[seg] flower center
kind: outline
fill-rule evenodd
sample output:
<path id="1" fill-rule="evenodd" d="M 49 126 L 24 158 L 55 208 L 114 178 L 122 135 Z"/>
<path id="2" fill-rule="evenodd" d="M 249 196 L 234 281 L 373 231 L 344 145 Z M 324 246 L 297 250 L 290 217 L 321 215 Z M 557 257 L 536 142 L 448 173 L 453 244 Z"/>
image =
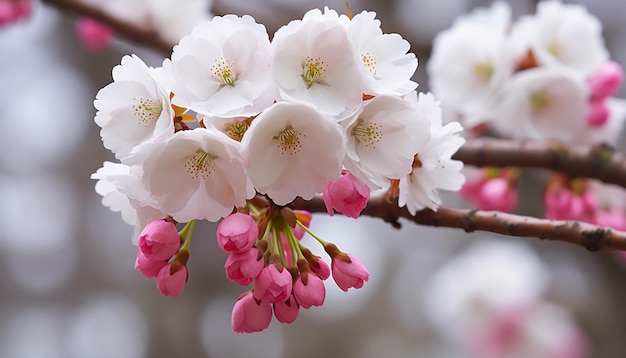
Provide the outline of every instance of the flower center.
<path id="1" fill-rule="evenodd" d="M 361 58 L 365 66 L 369 71 L 372 75 L 376 76 L 377 74 L 377 67 L 376 69 L 377 61 L 375 55 L 375 54 L 368 52 L 361 55 Z"/>
<path id="2" fill-rule="evenodd" d="M 494 67 L 489 63 L 479 63 L 474 66 L 474 71 L 477 76 L 481 79 L 485 80 L 489 80 L 493 74 L 494 70 Z"/>
<path id="3" fill-rule="evenodd" d="M 237 75 L 234 69 L 235 66 L 233 62 L 227 60 L 222 57 L 219 59 L 215 60 L 215 64 L 211 68 L 212 76 L 222 83 L 222 85 L 227 85 L 232 86 L 236 83 Z"/>
<path id="4" fill-rule="evenodd" d="M 532 102 L 533 111 L 540 111 L 550 106 L 551 102 L 550 98 L 545 92 L 541 91 L 531 93 L 531 104 Z"/>
<path id="5" fill-rule="evenodd" d="M 281 150 L 281 154 L 287 154 L 292 155 L 300 152 L 302 145 L 301 146 L 300 136 L 306 136 L 295 129 L 289 125 L 287 128 L 280 132 L 273 139 L 278 140 L 278 146 Z"/>
<path id="6" fill-rule="evenodd" d="M 556 42 L 549 43 L 547 47 L 548 52 L 552 54 L 557 59 L 561 57 L 561 53 L 562 53 L 561 47 L 559 43 L 555 41 Z"/>
<path id="7" fill-rule="evenodd" d="M 200 177 L 205 180 L 215 169 L 213 165 L 213 161 L 219 157 L 214 154 L 205 152 L 199 148 L 190 159 L 186 162 L 185 166 L 185 170 L 190 174 L 193 179 Z"/>
<path id="8" fill-rule="evenodd" d="M 380 141 L 383 136 L 382 125 L 377 123 L 371 123 L 365 124 L 363 119 L 359 118 L 357 121 L 357 125 L 352 129 L 352 135 L 356 137 L 366 148 L 375 148 L 376 143 Z"/>
<path id="9" fill-rule="evenodd" d="M 240 142 L 244 134 L 249 127 L 249 123 L 244 120 L 240 121 L 235 121 L 225 124 L 225 131 L 228 136 L 233 139 Z"/>
<path id="10" fill-rule="evenodd" d="M 133 98 L 133 102 L 136 102 L 132 106 L 133 111 L 135 116 L 138 120 L 139 124 L 144 124 L 144 126 L 148 126 L 152 122 L 157 120 L 160 116 L 163 110 L 162 104 L 158 101 L 141 97 L 139 98 Z"/>
<path id="11" fill-rule="evenodd" d="M 323 60 L 319 58 L 315 58 L 307 57 L 304 65 L 303 72 L 302 76 L 306 83 L 309 89 L 312 85 L 312 84 L 320 81 L 324 78 L 324 74 L 326 70 L 326 65 Z"/>

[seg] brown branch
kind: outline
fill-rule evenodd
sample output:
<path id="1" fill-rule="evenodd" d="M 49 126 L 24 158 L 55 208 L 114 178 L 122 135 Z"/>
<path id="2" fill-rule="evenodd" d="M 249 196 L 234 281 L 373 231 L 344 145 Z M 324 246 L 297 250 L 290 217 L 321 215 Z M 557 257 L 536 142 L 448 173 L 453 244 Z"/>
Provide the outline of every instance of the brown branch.
<path id="1" fill-rule="evenodd" d="M 121 20 L 105 11 L 99 6 L 83 2 L 79 0 L 43 0 L 43 2 L 64 11 L 70 12 L 79 16 L 88 17 L 100 22 L 112 28 L 119 37 L 130 41 L 136 44 L 150 48 L 159 52 L 167 57 L 171 55 L 174 44 L 167 41 L 160 37 L 154 29 L 147 29 L 130 22 Z"/>
<path id="2" fill-rule="evenodd" d="M 585 177 L 598 179 L 606 183 L 616 184 L 626 188 L 626 156 L 606 145 L 584 146 L 569 146 L 556 142 L 519 141 L 485 138 L 470 140 L 454 155 L 454 159 L 463 161 L 466 165 L 500 167 L 510 166 L 548 169 L 561 172 L 572 177 Z"/>
<path id="3" fill-rule="evenodd" d="M 387 203 L 384 196 L 371 197 L 362 215 L 380 218 L 389 223 L 396 228 L 400 228 L 399 218 L 404 218 L 418 224 L 436 227 L 445 227 L 462 229 L 466 232 L 483 231 L 518 237 L 532 237 L 569 243 L 582 246 L 591 251 L 626 250 L 626 233 L 608 228 L 575 221 L 558 221 L 492 211 L 482 211 L 474 209 L 461 209 L 441 207 L 436 212 L 428 209 L 421 210 L 414 215 L 410 214 L 406 208 L 400 208 L 396 205 Z M 327 212 L 321 197 L 316 197 L 311 201 L 297 200 L 293 204 L 295 209 L 301 209 L 313 212 Z"/>

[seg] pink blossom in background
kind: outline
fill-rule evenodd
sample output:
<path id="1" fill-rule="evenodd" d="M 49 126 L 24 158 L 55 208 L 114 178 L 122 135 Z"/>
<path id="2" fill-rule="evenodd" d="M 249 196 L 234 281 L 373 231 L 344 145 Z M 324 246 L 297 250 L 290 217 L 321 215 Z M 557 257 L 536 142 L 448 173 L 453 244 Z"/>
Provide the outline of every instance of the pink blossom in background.
<path id="1" fill-rule="evenodd" d="M 76 31 L 81 42 L 87 50 L 96 52 L 104 50 L 109 46 L 114 34 L 113 30 L 109 27 L 95 20 L 88 18 L 81 18 L 76 21 Z"/>
<path id="2" fill-rule="evenodd" d="M 323 198 L 328 212 L 331 217 L 334 213 L 333 209 L 349 217 L 358 218 L 361 212 L 367 204 L 370 193 L 369 187 L 354 176 L 349 171 L 344 171 L 337 181 L 333 182 L 328 181 L 326 188 L 323 193 Z"/>
<path id="3" fill-rule="evenodd" d="M 146 257 L 152 260 L 166 260 L 172 257 L 178 250 L 180 246 L 180 237 L 175 225 L 173 222 L 165 220 L 154 220 L 145 227 L 141 233 L 138 242 L 139 248 Z"/>
<path id="4" fill-rule="evenodd" d="M 265 301 L 257 301 L 251 292 L 247 292 L 237 300 L 234 306 L 231 317 L 231 328 L 237 333 L 250 333 L 262 331 L 269 326 L 272 316 L 272 307 L 270 303 Z"/>
<path id="5" fill-rule="evenodd" d="M 224 252 L 231 253 L 237 252 L 240 253 L 249 250 L 257 240 L 258 236 L 258 226 L 252 217 L 242 213 L 236 212 L 223 219 L 218 226 L 217 231 L 217 238 L 219 246 Z"/>
<path id="6" fill-rule="evenodd" d="M 578 220 L 591 222 L 597 210 L 597 198 L 593 191 L 588 189 L 586 182 L 582 179 L 569 179 L 559 175 L 554 175 L 548 184 L 545 195 L 545 217 L 549 219 L 560 220 Z"/>
<path id="7" fill-rule="evenodd" d="M 26 0 L 10 1 L 2 0 L 0 3 L 0 27 L 13 23 L 31 16 L 32 10 L 32 5 L 30 0 Z"/>
<path id="8" fill-rule="evenodd" d="M 608 61 L 588 79 L 588 84 L 590 88 L 591 97 L 591 101 L 597 100 L 601 100 L 616 94 L 623 81 L 623 70 L 620 64 L 613 61 Z"/>
<path id="9" fill-rule="evenodd" d="M 517 206 L 518 202 L 517 180 L 519 173 L 517 169 L 503 169 L 489 168 L 481 171 L 480 175 L 473 180 L 469 179 L 461 189 L 460 194 L 463 198 L 469 201 L 479 209 L 484 210 L 496 210 L 506 212 L 513 212 Z"/>
<path id="10" fill-rule="evenodd" d="M 273 306 L 274 310 L 274 314 L 278 321 L 282 323 L 289 324 L 293 323 L 298 317 L 300 312 L 299 305 L 296 301 L 295 297 L 292 294 L 285 302 L 275 303 Z"/>
<path id="11" fill-rule="evenodd" d="M 606 124 L 609 119 L 610 115 L 610 111 L 607 103 L 605 99 L 599 100 L 593 100 L 589 102 L 587 118 L 587 123 L 592 127 L 600 127 Z"/>
<path id="12" fill-rule="evenodd" d="M 188 272 L 186 266 L 175 261 L 174 263 L 168 264 L 161 269 L 156 277 L 157 287 L 160 292 L 163 296 L 170 296 L 174 298 L 180 295 L 188 279 Z"/>

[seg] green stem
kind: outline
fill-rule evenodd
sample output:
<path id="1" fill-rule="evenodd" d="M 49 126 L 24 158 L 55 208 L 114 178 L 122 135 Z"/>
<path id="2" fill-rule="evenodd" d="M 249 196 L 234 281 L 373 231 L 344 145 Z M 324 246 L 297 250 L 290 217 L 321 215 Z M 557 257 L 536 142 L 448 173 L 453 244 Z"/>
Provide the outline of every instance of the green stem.
<path id="1" fill-rule="evenodd" d="M 247 205 L 250 211 L 257 215 L 260 213 L 260 210 L 253 205 L 250 201 L 247 201 Z"/>
<path id="2" fill-rule="evenodd" d="M 296 220 L 296 224 L 301 227 L 301 228 L 315 239 L 323 246 L 327 245 L 328 243 L 313 233 L 308 227 L 298 220 Z"/>
<path id="3" fill-rule="evenodd" d="M 294 259 L 292 260 L 294 264 L 297 262 L 296 258 L 299 259 L 304 259 L 304 257 L 301 251 L 301 244 L 297 238 L 295 236 L 291 227 L 287 226 L 286 232 L 286 236 L 288 240 L 290 247 L 292 255 Z"/>
<path id="4" fill-rule="evenodd" d="M 187 223 L 185 226 L 179 233 L 182 237 L 183 234 L 185 236 L 183 245 L 180 250 L 188 250 L 195 226 L 196 220 L 194 219 Z"/>

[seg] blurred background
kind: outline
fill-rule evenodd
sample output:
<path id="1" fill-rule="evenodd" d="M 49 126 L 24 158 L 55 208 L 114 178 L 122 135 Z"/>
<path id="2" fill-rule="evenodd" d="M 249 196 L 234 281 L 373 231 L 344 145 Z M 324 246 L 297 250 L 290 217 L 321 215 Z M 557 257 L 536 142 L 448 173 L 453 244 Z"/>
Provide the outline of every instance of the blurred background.
<path id="1" fill-rule="evenodd" d="M 451 357 L 623 357 L 626 350 L 626 284 L 626 268 L 619 254 L 594 253 L 566 244 L 415 226 L 407 221 L 399 231 L 377 219 L 315 216 L 311 228 L 326 240 L 335 242 L 342 250 L 360 256 L 371 272 L 370 281 L 361 289 L 344 293 L 328 281 L 325 306 L 302 311 L 299 319 L 289 327 L 274 320 L 267 331 L 250 335 L 233 334 L 229 323 L 232 306 L 244 289 L 226 279 L 223 268 L 226 257 L 215 244 L 215 224 L 200 223 L 192 240 L 189 282 L 179 298 L 161 297 L 152 281 L 133 269 L 136 251 L 130 240 L 132 228 L 102 205 L 89 176 L 107 160 L 115 159 L 101 144 L 92 101 L 97 91 L 111 81 L 111 71 L 124 54 L 135 53 L 151 66 L 159 66 L 163 58 L 158 53 L 117 40 L 104 52 L 90 52 L 81 45 L 75 32 L 75 18 L 35 1 L 32 16 L 0 30 L 0 270 L 0 357 L 30 358 L 147 357 Z M 409 41 L 420 62 L 415 79 L 421 92 L 429 90 L 425 70 L 433 36 L 450 25 L 455 17 L 491 1 L 465 0 L 351 0 L 353 14 L 365 9 L 377 12 L 385 32 L 397 32 Z M 214 0 L 214 13 L 250 14 L 271 33 L 290 20 L 300 18 L 308 9 L 327 5 L 343 13 L 345 1 L 283 0 Z M 626 2 L 607 0 L 580 1 L 602 21 L 605 38 L 613 60 L 626 65 Z M 542 216 L 543 193 L 537 175 L 523 176 L 518 213 Z M 514 16 L 535 12 L 535 1 L 511 0 Z M 469 206 L 450 194 L 443 202 L 449 206 Z"/>

